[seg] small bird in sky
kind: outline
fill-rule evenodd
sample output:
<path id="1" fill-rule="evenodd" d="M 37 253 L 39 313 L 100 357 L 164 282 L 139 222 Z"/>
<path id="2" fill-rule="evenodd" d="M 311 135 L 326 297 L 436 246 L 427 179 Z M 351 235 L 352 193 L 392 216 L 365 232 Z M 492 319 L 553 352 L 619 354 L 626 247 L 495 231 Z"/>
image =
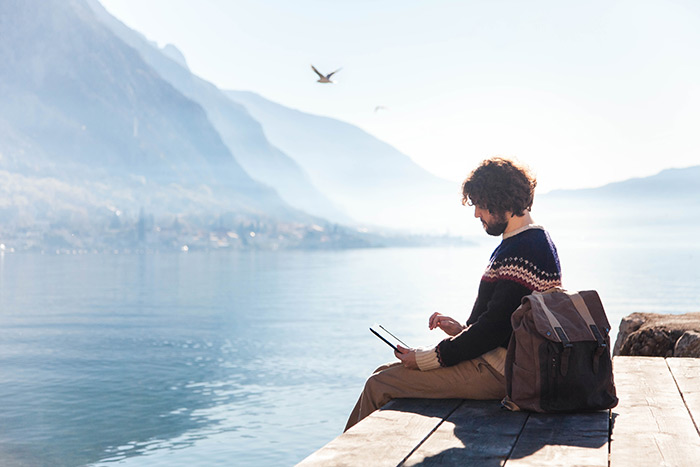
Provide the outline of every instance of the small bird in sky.
<path id="1" fill-rule="evenodd" d="M 319 78 L 316 82 L 323 83 L 333 83 L 330 78 L 334 74 L 341 70 L 339 69 L 334 71 L 326 75 L 324 75 L 317 70 L 312 64 L 311 67 L 315 73 L 319 76 Z"/>
<path id="2" fill-rule="evenodd" d="M 374 113 L 376 113 L 382 110 L 386 110 L 387 108 L 385 106 L 379 105 L 374 108 Z"/>

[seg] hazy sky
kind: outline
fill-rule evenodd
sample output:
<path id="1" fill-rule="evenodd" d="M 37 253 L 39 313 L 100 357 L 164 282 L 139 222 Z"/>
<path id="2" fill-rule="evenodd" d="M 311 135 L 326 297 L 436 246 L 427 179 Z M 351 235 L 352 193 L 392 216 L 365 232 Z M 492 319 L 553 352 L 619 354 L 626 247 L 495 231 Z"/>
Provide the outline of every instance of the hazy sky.
<path id="1" fill-rule="evenodd" d="M 565 1 L 447 0 L 100 0 L 111 13 L 161 46 L 172 43 L 184 53 L 192 72 L 224 89 L 249 90 L 286 106 L 352 123 L 402 151 L 426 169 L 446 179 L 461 181 L 478 161 L 495 154 L 514 156 L 531 166 L 538 175 L 541 190 L 594 186 L 631 177 L 651 175 L 664 168 L 700 165 L 700 1 L 610 0 L 581 2 Z M 318 84 L 310 64 L 327 73 L 341 67 L 335 84 Z"/>

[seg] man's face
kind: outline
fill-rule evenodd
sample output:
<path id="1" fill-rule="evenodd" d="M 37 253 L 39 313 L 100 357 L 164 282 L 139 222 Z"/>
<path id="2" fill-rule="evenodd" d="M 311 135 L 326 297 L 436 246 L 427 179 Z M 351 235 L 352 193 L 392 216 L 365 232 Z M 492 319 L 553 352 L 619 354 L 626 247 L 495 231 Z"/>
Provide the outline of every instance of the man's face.
<path id="1" fill-rule="evenodd" d="M 480 219 L 487 234 L 494 236 L 499 236 L 503 234 L 508 225 L 507 217 L 505 213 L 501 214 L 493 213 L 487 209 L 475 205 L 475 217 Z"/>

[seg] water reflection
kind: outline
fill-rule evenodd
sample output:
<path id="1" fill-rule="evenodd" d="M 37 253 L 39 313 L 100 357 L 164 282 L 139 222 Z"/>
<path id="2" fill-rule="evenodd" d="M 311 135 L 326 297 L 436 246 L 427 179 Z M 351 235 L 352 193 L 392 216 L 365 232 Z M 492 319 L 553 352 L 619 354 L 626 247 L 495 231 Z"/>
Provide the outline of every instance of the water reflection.
<path id="1" fill-rule="evenodd" d="M 71 466 L 82 465 L 291 465 L 339 434 L 369 370 L 393 358 L 385 346 L 369 333 L 367 326 L 378 320 L 415 345 L 430 345 L 440 338 L 425 327 L 426 317 L 436 309 L 466 319 L 487 257 L 494 244 L 472 249 L 398 249 L 338 252 L 292 252 L 233 254 L 117 255 L 47 256 L 10 254 L 0 258 L 0 396 L 4 403 L 0 415 L 0 457 L 5 465 Z M 562 242 L 560 246 L 567 287 L 599 289 L 614 328 L 621 317 L 633 311 L 685 312 L 696 306 L 700 280 L 695 264 L 697 251 L 647 248 L 641 256 L 637 250 L 614 248 L 593 250 Z M 666 296 L 653 295 L 661 287 L 674 292 Z"/>
<path id="2" fill-rule="evenodd" d="M 0 327 L 0 395 L 7 404 L 0 416 L 3 461 L 18 458 L 17 464 L 67 466 L 132 462 L 150 465 L 162 456 L 172 465 L 174 452 L 178 452 L 178 462 L 189 465 L 183 452 L 205 444 L 210 452 L 196 464 L 215 462 L 218 451 L 225 458 L 245 453 L 262 458 L 288 459 L 289 454 L 279 449 L 271 454 L 266 446 L 287 442 L 278 436 L 295 437 L 286 427 L 286 412 L 299 410 L 299 405 L 285 406 L 297 391 L 300 399 L 314 392 L 308 389 L 309 380 L 326 373 L 322 365 L 316 370 L 304 359 L 328 348 L 321 327 L 311 342 L 298 339 L 315 312 L 326 313 L 339 307 L 317 290 L 305 295 L 313 275 L 323 274 L 316 258 L 304 264 L 281 255 L 187 255 L 120 256 L 116 255 L 45 256 L 19 255 L 7 257 L 2 276 L 11 278 L 2 284 Z M 307 311 L 310 315 L 299 328 L 299 320 Z M 323 420 L 329 414 L 320 412 L 313 420 Z M 316 305 L 308 306 L 310 296 L 318 298 Z M 249 443 L 259 443 L 265 454 Z M 307 275 L 297 273 L 307 267 Z"/>

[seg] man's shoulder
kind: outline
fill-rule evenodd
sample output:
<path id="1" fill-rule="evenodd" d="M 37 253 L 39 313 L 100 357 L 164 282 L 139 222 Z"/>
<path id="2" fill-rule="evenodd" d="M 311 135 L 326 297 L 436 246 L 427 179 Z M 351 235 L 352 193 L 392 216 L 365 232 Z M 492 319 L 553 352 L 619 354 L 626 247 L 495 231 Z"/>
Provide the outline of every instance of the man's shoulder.
<path id="1" fill-rule="evenodd" d="M 503 239 L 502 246 L 508 249 L 517 249 L 521 248 L 530 249 L 555 249 L 554 244 L 547 230 L 543 227 L 539 225 L 532 225 L 515 232 L 511 235 Z"/>
<path id="2" fill-rule="evenodd" d="M 504 240 L 492 259 L 490 267 L 484 277 L 488 281 L 497 281 L 502 280 L 511 281 L 522 285 L 531 290 L 544 290 L 561 284 L 561 271 L 557 251 L 546 230 L 538 226 L 538 228 L 531 228 L 518 233 Z"/>
<path id="3" fill-rule="evenodd" d="M 510 262 L 514 262 L 531 263 L 548 269 L 552 266 L 558 268 L 558 254 L 555 246 L 546 230 L 540 226 L 535 226 L 522 231 L 505 239 L 497 250 L 492 258 L 495 263 Z"/>

